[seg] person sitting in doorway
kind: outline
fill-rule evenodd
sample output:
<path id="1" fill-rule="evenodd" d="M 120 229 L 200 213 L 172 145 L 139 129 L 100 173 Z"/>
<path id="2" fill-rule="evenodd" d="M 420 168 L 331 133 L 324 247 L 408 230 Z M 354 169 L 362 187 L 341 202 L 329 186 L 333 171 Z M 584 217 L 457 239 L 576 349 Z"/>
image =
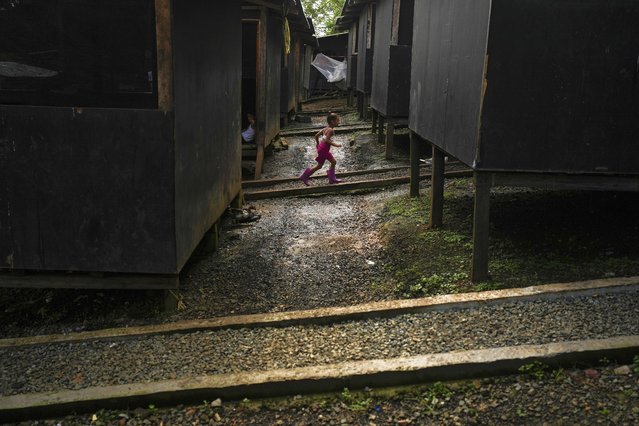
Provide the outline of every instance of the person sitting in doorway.
<path id="1" fill-rule="evenodd" d="M 249 124 L 247 128 L 241 133 L 243 143 L 255 143 L 255 133 L 256 135 L 255 124 L 256 120 L 254 114 L 248 112 L 247 117 Z"/>

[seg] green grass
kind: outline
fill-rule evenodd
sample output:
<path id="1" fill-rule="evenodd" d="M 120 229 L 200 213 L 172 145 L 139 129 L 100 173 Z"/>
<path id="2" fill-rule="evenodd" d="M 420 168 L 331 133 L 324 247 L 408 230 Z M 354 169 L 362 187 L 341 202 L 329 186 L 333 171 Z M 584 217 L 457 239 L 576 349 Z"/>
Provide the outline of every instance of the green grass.
<path id="1" fill-rule="evenodd" d="M 634 214 L 639 207 L 639 195 L 634 193 L 622 194 L 580 191 L 571 192 L 494 189 L 491 198 L 491 211 L 489 261 L 489 281 L 473 284 L 469 278 L 472 259 L 472 222 L 473 200 L 471 179 L 455 179 L 446 184 L 443 228 L 429 229 L 429 197 L 412 198 L 403 195 L 386 201 L 383 210 L 384 223 L 381 230 L 386 246 L 384 253 L 385 276 L 375 286 L 393 291 L 399 297 L 419 297 L 459 292 L 492 290 L 550 283 L 639 275 L 639 226 Z"/>

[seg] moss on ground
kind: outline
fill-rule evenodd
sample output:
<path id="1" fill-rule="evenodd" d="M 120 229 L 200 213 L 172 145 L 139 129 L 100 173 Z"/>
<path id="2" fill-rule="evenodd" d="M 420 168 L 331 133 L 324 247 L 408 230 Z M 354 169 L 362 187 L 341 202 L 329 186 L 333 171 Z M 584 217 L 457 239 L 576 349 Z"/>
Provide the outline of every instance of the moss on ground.
<path id="1" fill-rule="evenodd" d="M 385 221 L 381 229 L 386 245 L 384 253 L 386 275 L 384 284 L 376 283 L 387 290 L 391 289 L 400 297 L 417 297 L 468 291 L 479 291 L 550 283 L 639 275 L 639 224 L 635 216 L 639 206 L 639 195 L 631 193 L 523 190 L 495 188 L 491 196 L 491 211 L 489 261 L 489 282 L 471 283 L 470 276 L 472 253 L 472 215 L 473 207 L 472 184 L 471 179 L 455 179 L 446 184 L 444 210 L 444 226 L 438 229 L 429 229 L 429 197 L 412 198 L 403 196 L 386 201 L 383 211 Z"/>

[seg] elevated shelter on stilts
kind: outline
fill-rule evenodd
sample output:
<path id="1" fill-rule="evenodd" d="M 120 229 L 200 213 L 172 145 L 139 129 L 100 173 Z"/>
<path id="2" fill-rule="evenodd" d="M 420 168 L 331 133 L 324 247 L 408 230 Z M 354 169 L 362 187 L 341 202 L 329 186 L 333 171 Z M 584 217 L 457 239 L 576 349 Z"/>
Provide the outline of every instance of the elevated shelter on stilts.
<path id="1" fill-rule="evenodd" d="M 492 186 L 523 186 L 559 189 L 618 191 L 639 191 L 639 50 L 639 2 L 626 0 L 551 1 L 509 0 L 451 0 L 446 2 L 416 1 L 414 14 L 409 127 L 411 131 L 411 162 L 416 165 L 418 148 L 425 140 L 433 145 L 431 226 L 441 226 L 442 219 L 444 155 L 454 156 L 474 170 L 475 194 L 472 280 L 481 281 L 488 279 L 489 198 Z M 412 173 L 411 191 L 415 196 L 418 189 L 416 172 Z"/>

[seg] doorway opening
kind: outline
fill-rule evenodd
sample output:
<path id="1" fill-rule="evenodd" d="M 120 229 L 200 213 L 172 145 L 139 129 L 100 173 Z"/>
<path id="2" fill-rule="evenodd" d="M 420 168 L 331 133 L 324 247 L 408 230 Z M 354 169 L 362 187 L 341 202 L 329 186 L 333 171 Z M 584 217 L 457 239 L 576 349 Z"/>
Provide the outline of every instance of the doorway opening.
<path id="1" fill-rule="evenodd" d="M 243 21 L 242 24 L 242 128 L 245 130 L 248 124 L 247 114 L 257 115 L 257 94 L 258 40 L 258 21 Z M 257 121 L 262 120 L 265 118 L 257 116 Z"/>

